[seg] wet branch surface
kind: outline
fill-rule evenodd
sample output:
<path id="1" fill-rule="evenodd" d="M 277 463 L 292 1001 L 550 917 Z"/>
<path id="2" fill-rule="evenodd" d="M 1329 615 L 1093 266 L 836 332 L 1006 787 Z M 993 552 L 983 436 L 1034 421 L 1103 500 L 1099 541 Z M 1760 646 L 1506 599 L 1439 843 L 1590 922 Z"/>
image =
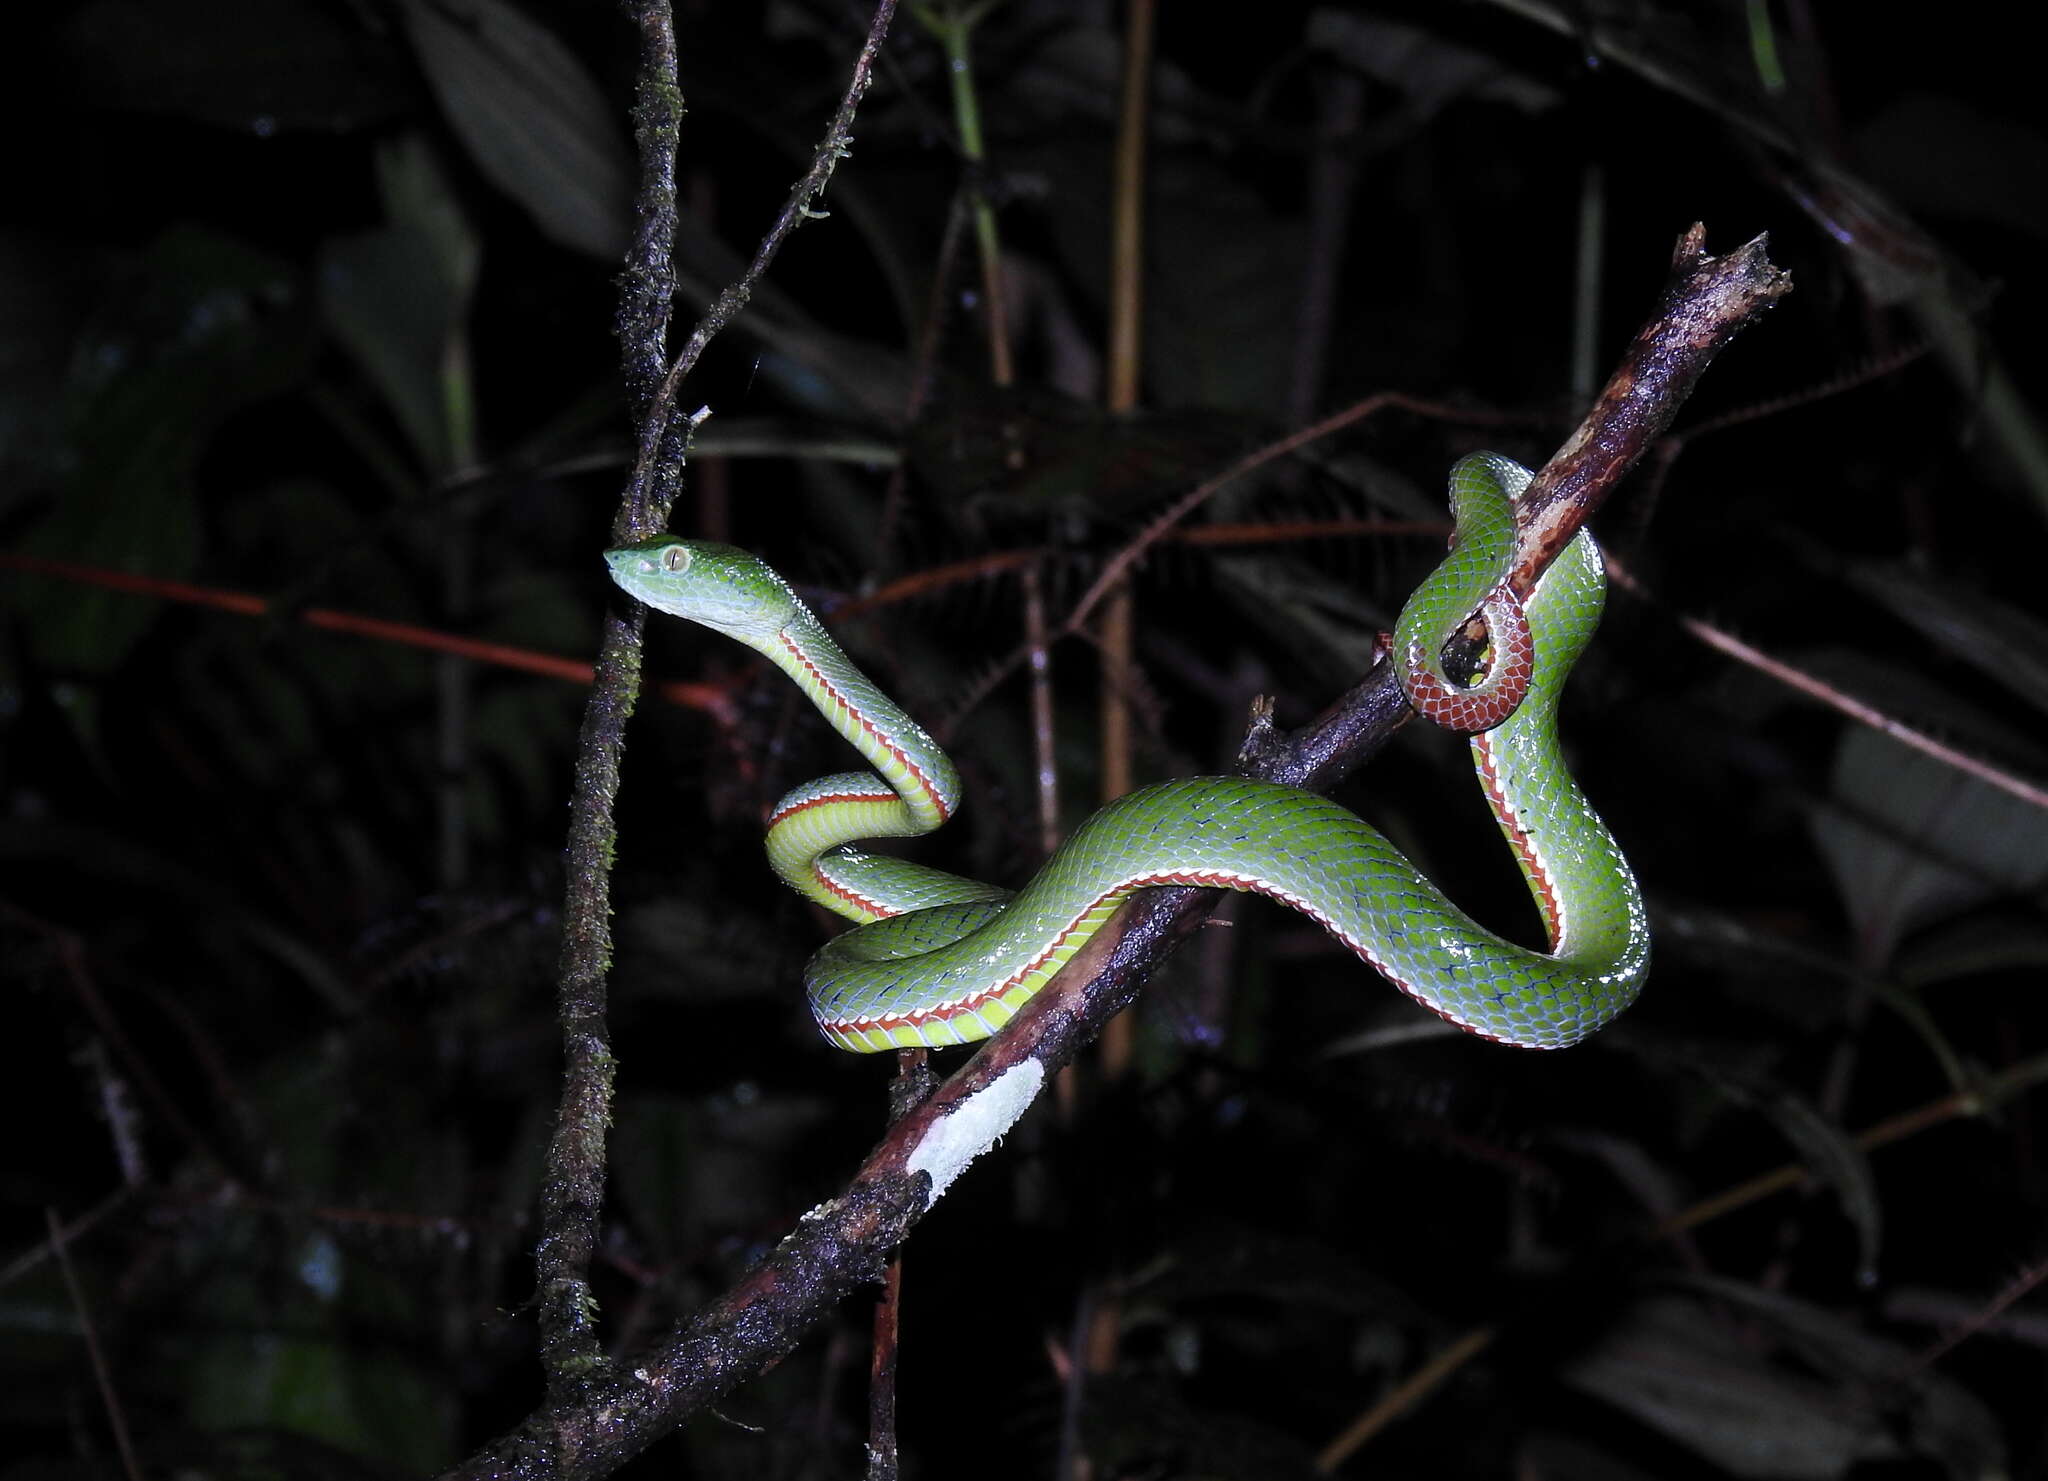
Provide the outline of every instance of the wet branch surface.
<path id="1" fill-rule="evenodd" d="M 595 1477 L 607 1474 L 710 1403 L 770 1368 L 855 1289 L 880 1281 L 891 1254 L 930 1205 L 930 1180 L 911 1159 L 948 1117 L 1007 1075 L 1050 1076 L 1135 998 L 1147 978 L 1207 918 L 1218 892 L 1178 888 L 1144 891 L 996 1036 L 919 1106 L 894 1123 L 838 1196 L 810 1211 L 742 1281 L 635 1357 L 615 1363 L 592 1356 L 572 1382 L 559 1377 L 544 1408 L 447 1475 L 451 1477 Z M 1664 296 L 1580 427 L 1537 475 L 1530 491 L 1518 553 L 1517 585 L 1525 591 L 1664 429 L 1718 351 L 1790 288 L 1789 278 L 1769 262 L 1761 236 L 1721 258 L 1705 255 L 1703 228 L 1696 226 L 1681 239 Z M 1315 722 L 1284 738 L 1258 716 L 1241 758 L 1250 775 L 1326 790 L 1374 754 L 1410 714 L 1389 669 L 1383 664 Z"/>

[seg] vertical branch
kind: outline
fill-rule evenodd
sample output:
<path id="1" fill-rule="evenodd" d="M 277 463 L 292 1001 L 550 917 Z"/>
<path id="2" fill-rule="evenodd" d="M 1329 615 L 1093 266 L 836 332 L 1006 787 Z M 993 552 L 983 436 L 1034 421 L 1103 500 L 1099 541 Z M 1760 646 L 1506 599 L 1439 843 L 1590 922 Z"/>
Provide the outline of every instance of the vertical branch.
<path id="1" fill-rule="evenodd" d="M 955 0 L 939 12 L 921 5 L 916 12 L 923 25 L 939 40 L 946 55 L 959 147 L 968 168 L 967 194 L 979 253 L 992 381 L 998 386 L 1011 386 L 1014 376 L 1001 271 L 1000 242 L 994 208 L 985 187 L 986 153 L 978 97 L 973 78 L 970 45 L 972 31 L 986 7 L 980 4 L 965 10 Z"/>
<path id="2" fill-rule="evenodd" d="M 1155 24 L 1155 0 L 1130 0 L 1126 15 L 1119 133 L 1114 160 L 1109 312 L 1107 409 L 1113 414 L 1128 414 L 1138 405 L 1143 357 L 1144 200 L 1149 82 Z M 1133 790 L 1131 704 L 1135 602 L 1127 579 L 1111 586 L 1099 624 L 1102 800 L 1109 801 Z M 1068 1424 L 1077 1424 L 1088 1378 L 1114 1369 L 1121 1337 L 1122 1303 L 1113 1280 L 1099 1270 L 1092 1296 L 1083 1296 L 1087 1317 L 1082 1345 L 1068 1357 L 1078 1372 L 1067 1389 Z M 1129 1013 L 1112 1018 L 1101 1035 L 1098 1064 L 1103 1082 L 1114 1084 L 1125 1075 L 1134 1052 L 1134 1027 Z M 1062 1077 L 1063 1108 L 1070 1109 L 1075 1098 L 1071 1074 Z M 1070 1455 L 1077 1476 L 1088 1463 L 1085 1455 Z"/>
<path id="3" fill-rule="evenodd" d="M 681 385 L 712 340 L 740 314 L 786 239 L 802 221 L 822 215 L 815 208 L 840 160 L 851 154 L 852 124 L 872 78 L 875 61 L 895 13 L 898 0 L 877 0 L 869 29 L 839 105 L 805 175 L 794 186 L 742 275 L 719 292 L 655 387 L 643 417 L 636 411 L 638 446 L 629 496 L 614 533 L 621 541 L 657 531 L 667 522 L 695 418 L 676 418 L 676 399 Z M 681 119 L 681 95 L 675 82 L 673 29 L 661 0 L 626 0 L 646 31 L 651 28 L 646 14 L 661 4 L 663 39 L 648 39 L 650 65 L 665 44 L 666 82 L 643 83 L 642 91 L 664 92 L 663 106 L 674 108 L 669 150 L 657 183 L 650 171 L 642 191 L 658 193 L 660 200 L 639 202 L 643 236 L 655 214 L 667 221 L 667 240 L 672 242 L 674 221 L 673 134 Z M 653 327 L 650 294 L 627 287 L 621 315 L 622 339 L 628 322 L 644 332 Z M 648 370 L 646 349 L 627 345 L 629 396 Z M 629 278 L 643 266 L 638 237 L 628 262 Z M 655 130 L 642 126 L 642 144 L 654 141 Z"/>
<path id="4" fill-rule="evenodd" d="M 1113 413 L 1129 412 L 1138 404 L 1142 363 L 1143 207 L 1149 113 L 1148 101 L 1156 0 L 1130 0 L 1126 23 L 1119 131 L 1114 163 L 1110 289 L 1108 408 Z"/>
<path id="5" fill-rule="evenodd" d="M 609 1039 L 607 978 L 612 952 L 609 882 L 617 835 L 613 815 L 626 724 L 638 695 L 644 609 L 609 607 L 579 740 L 571 799 L 563 935 L 557 991 L 564 1050 L 563 1080 L 556 1125 L 546 1153 L 535 1268 L 542 1357 L 551 1400 L 564 1401 L 600 1358 L 589 1272 L 598 1237 L 614 1067 Z M 622 343 L 622 374 L 631 411 L 643 430 L 652 419 L 666 351 L 675 224 L 674 165 L 682 112 L 672 17 L 667 0 L 635 0 L 630 11 L 641 33 L 642 55 L 636 109 L 636 134 L 641 160 L 637 227 L 623 273 L 617 323 Z M 613 523 L 614 538 L 631 538 L 658 526 L 678 484 L 679 468 L 666 467 L 655 476 L 659 495 L 651 500 L 648 480 L 636 475 Z"/>
<path id="6" fill-rule="evenodd" d="M 1149 82 L 1156 0 L 1131 0 L 1127 13 L 1118 143 L 1114 158 L 1107 407 L 1114 414 L 1128 413 L 1138 405 L 1142 364 L 1143 197 L 1145 173 Z M 1132 789 L 1130 716 L 1127 699 L 1131 687 L 1132 609 L 1128 585 L 1118 585 L 1108 597 L 1100 623 L 1102 796 L 1108 801 Z M 1131 1054 L 1130 1026 L 1114 1024 L 1102 1038 L 1102 1062 L 1105 1074 L 1116 1079 Z"/>
<path id="7" fill-rule="evenodd" d="M 564 1040 L 564 1083 L 556 1127 L 546 1157 L 537 1263 L 537 1303 L 551 1396 L 558 1400 L 600 1363 L 588 1269 L 596 1248 L 614 1067 L 609 1039 L 606 982 L 611 956 L 609 876 L 617 838 L 613 817 L 625 728 L 639 691 L 644 608 L 634 603 L 608 610 L 579 742 L 572 795 L 558 1005 Z M 661 529 L 675 498 L 694 419 L 675 415 L 676 390 L 711 340 L 741 311 L 789 233 L 808 215 L 850 145 L 852 123 L 895 9 L 895 0 L 880 0 L 845 93 L 808 172 L 793 189 L 744 274 L 720 294 L 673 362 L 666 361 L 676 210 L 674 164 L 683 109 L 672 17 L 667 0 L 629 0 L 628 10 L 642 34 L 642 58 L 636 103 L 636 138 L 642 159 L 635 235 L 624 267 L 618 316 L 624 385 L 639 434 L 639 454 L 612 531 L 623 542 Z"/>
<path id="8" fill-rule="evenodd" d="M 643 440 L 655 414 L 666 367 L 670 312 L 676 289 L 673 258 L 677 221 L 675 170 L 684 105 L 678 74 L 672 11 L 666 0 L 624 0 L 641 36 L 641 57 L 634 110 L 635 138 L 640 164 L 635 229 L 620 278 L 620 300 L 614 324 L 621 344 L 623 386 L 629 413 Z M 613 527 L 613 538 L 623 541 L 655 532 L 674 497 L 679 467 L 659 477 L 665 496 L 650 501 L 643 470 L 638 468 Z"/>
<path id="9" fill-rule="evenodd" d="M 1340 272 L 1345 263 L 1352 204 L 1359 171 L 1357 138 L 1364 106 L 1364 81 L 1355 71 L 1344 69 L 1322 79 L 1317 91 L 1318 118 L 1308 190 L 1309 229 L 1306 264 L 1294 338 L 1294 360 L 1287 404 L 1287 424 L 1297 426 L 1310 422 L 1321 402 L 1331 326 L 1335 324 Z"/>
<path id="10" fill-rule="evenodd" d="M 639 692 L 645 608 L 631 602 L 608 609 L 579 741 L 572 794 L 558 999 L 566 1062 L 557 1124 L 546 1154 L 536 1275 L 542 1355 L 552 1403 L 564 1403 L 602 1366 L 589 1275 L 599 1229 L 614 1071 L 607 1016 L 607 978 L 612 952 L 609 881 L 617 838 L 613 817 L 625 728 Z M 614 539 L 629 540 L 661 529 L 676 496 L 694 418 L 676 416 L 677 389 L 711 340 L 741 311 L 789 233 L 810 214 L 838 162 L 849 152 L 852 122 L 895 9 L 895 0 L 879 0 L 848 87 L 805 176 L 795 185 L 744 274 L 722 291 L 672 363 L 666 360 L 676 212 L 674 167 L 683 108 L 669 0 L 627 0 L 643 42 L 635 114 L 641 169 L 635 235 L 624 267 L 618 316 L 624 384 L 639 435 L 639 455 L 613 526 Z"/>
<path id="11" fill-rule="evenodd" d="M 882 1292 L 876 1303 L 872 1328 L 869 1396 L 868 1481 L 897 1481 L 900 1471 L 896 1408 L 896 1385 L 904 1256 L 899 1248 L 889 1261 L 882 1279 Z M 890 1088 L 891 1111 L 890 1122 L 893 1126 L 929 1098 L 936 1083 L 926 1048 L 902 1049 L 897 1055 L 897 1075 Z"/>
<path id="12" fill-rule="evenodd" d="M 896 1481 L 900 1468 L 895 1403 L 903 1258 L 900 1252 L 888 1263 L 875 1309 L 870 1361 L 868 1465 L 867 1481 Z"/>

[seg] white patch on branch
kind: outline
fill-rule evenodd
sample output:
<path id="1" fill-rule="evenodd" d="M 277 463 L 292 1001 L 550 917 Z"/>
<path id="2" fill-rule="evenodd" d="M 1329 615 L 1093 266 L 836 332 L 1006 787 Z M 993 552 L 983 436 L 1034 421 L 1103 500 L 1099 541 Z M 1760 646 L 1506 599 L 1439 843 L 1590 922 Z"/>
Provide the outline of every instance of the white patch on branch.
<path id="1" fill-rule="evenodd" d="M 927 1209 L 940 1198 L 962 1170 L 990 1147 L 1017 1122 L 1042 1088 L 1046 1076 L 1042 1063 L 1033 1057 L 1012 1067 L 937 1121 L 910 1154 L 906 1165 L 909 1172 L 925 1171 L 933 1180 Z"/>

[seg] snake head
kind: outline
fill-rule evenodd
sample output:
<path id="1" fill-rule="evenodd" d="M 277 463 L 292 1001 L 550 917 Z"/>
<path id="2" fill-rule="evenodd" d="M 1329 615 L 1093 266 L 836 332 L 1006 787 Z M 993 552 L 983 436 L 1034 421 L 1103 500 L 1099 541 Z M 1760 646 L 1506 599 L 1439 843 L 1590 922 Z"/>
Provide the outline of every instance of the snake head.
<path id="1" fill-rule="evenodd" d="M 805 608 L 782 577 L 752 554 L 731 546 L 664 535 L 607 551 L 604 556 L 615 582 L 628 593 L 660 611 L 683 617 L 759 648 L 773 645 L 779 633 Z"/>

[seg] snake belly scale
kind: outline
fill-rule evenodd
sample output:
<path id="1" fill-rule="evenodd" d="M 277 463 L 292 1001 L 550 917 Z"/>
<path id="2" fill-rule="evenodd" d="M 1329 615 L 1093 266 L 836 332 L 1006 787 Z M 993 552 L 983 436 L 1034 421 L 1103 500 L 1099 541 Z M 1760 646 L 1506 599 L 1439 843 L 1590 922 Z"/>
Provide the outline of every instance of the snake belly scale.
<path id="1" fill-rule="evenodd" d="M 638 599 L 747 643 L 782 668 L 874 770 L 825 777 L 795 788 L 773 809 L 766 842 L 772 868 L 802 894 L 859 924 L 820 948 L 804 971 L 811 1010 L 828 1041 L 853 1051 L 974 1042 L 995 1032 L 1095 933 L 1133 889 L 1170 883 L 1258 892 L 1311 917 L 1404 992 L 1456 1025 L 1491 1040 L 1534 1048 L 1566 1047 L 1599 1028 L 1632 1002 L 1649 968 L 1648 929 L 1639 891 L 1624 857 L 1566 769 L 1555 726 L 1562 682 L 1599 622 L 1605 578 L 1592 536 L 1582 531 L 1545 574 L 1524 610 L 1505 585 L 1514 541 L 1514 503 L 1530 476 L 1506 458 L 1481 453 L 1460 461 L 1451 479 L 1457 546 L 1404 606 L 1394 645 L 1404 689 L 1421 712 L 1472 736 L 1475 771 L 1541 912 L 1551 949 L 1540 953 L 1502 939 L 1459 910 L 1377 830 L 1335 802 L 1299 788 L 1240 776 L 1188 776 L 1120 797 L 1088 819 L 1017 894 L 854 845 L 860 840 L 921 835 L 945 823 L 961 802 L 958 773 L 935 741 L 858 670 L 782 578 L 752 555 L 732 547 L 663 536 L 606 552 L 614 580 Z M 1477 614 L 1486 620 L 1493 658 L 1479 683 L 1459 686 L 1440 670 L 1442 645 Z"/>

